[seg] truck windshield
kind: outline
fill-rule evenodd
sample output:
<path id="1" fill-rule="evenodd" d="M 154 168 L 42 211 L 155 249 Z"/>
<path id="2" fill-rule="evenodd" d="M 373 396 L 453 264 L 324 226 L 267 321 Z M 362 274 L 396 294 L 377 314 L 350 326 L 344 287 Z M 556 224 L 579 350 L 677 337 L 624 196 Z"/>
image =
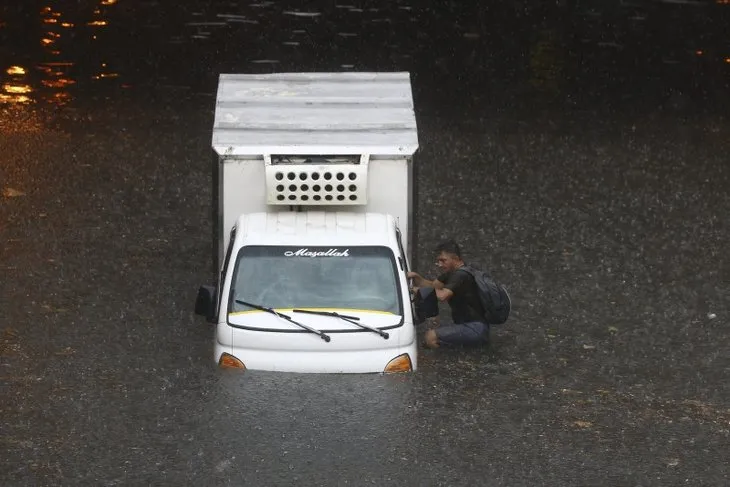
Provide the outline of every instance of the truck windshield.
<path id="1" fill-rule="evenodd" d="M 397 268 L 393 252 L 386 247 L 366 246 L 333 248 L 329 247 L 249 246 L 244 246 L 238 254 L 233 277 L 229 309 L 231 313 L 253 310 L 235 300 L 245 301 L 276 309 L 286 308 L 323 309 L 347 309 L 377 311 L 402 315 L 401 291 L 398 285 Z"/>

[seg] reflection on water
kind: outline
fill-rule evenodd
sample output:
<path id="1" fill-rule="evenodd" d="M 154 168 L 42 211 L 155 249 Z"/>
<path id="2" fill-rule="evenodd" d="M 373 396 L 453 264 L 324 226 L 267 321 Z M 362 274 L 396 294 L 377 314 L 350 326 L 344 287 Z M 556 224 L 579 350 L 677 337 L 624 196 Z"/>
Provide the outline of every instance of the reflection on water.
<path id="1" fill-rule="evenodd" d="M 560 88 L 560 83 L 563 78 L 564 58 L 559 44 L 558 33 L 552 29 L 544 29 L 538 32 L 537 38 L 531 49 L 530 56 L 530 66 L 532 74 L 530 78 L 530 84 L 538 90 L 549 93 L 557 93 Z"/>
<path id="2" fill-rule="evenodd" d="M 19 66 L 10 66 L 5 72 L 11 77 L 11 81 L 4 83 L 2 87 L 2 92 L 0 92 L 0 102 L 11 103 L 16 103 L 20 104 L 29 102 L 30 98 L 28 95 L 32 90 L 30 86 L 22 83 L 23 78 L 26 73 L 25 69 Z"/>
<path id="3" fill-rule="evenodd" d="M 555 3 L 524 0 L 514 5 L 485 6 L 474 2 L 405 4 L 396 2 L 372 8 L 361 2 L 295 4 L 265 1 L 213 3 L 194 0 L 183 2 L 148 0 L 121 3 L 116 0 L 46 0 L 39 8 L 20 1 L 16 7 L 0 6 L 0 34 L 5 65 L 0 64 L 0 103 L 21 104 L 44 101 L 60 106 L 96 87 L 143 87 L 213 94 L 219 72 L 321 71 L 338 70 L 407 70 L 414 74 L 416 90 L 437 78 L 445 95 L 505 99 L 513 91 L 518 94 L 537 92 L 537 96 L 556 100 L 570 91 L 596 101 L 596 88 L 637 93 L 660 93 L 662 89 L 640 88 L 640 84 L 709 84 L 708 78 L 721 79 L 716 86 L 724 85 L 730 58 L 725 31 L 730 0 L 717 0 L 714 10 L 673 2 L 602 2 L 598 0 Z"/>
<path id="4" fill-rule="evenodd" d="M 101 63 L 95 75 L 80 74 L 76 68 L 80 62 L 87 63 L 88 59 L 78 59 L 79 50 L 83 53 L 94 50 L 89 43 L 98 39 L 97 29 L 109 26 L 108 11 L 102 8 L 94 8 L 89 19 L 78 19 L 78 11 L 64 2 L 49 2 L 29 18 L 16 19 L 16 24 L 24 27 L 21 41 L 22 47 L 10 52 L 14 55 L 8 57 L 9 66 L 3 66 L 2 87 L 0 94 L 0 103 L 21 105 L 37 102 L 44 102 L 56 105 L 65 105 L 74 99 L 71 88 L 79 83 L 112 78 L 116 78 L 118 74 L 109 69 L 106 63 Z M 40 51 L 28 46 L 27 40 L 30 33 L 37 33 L 36 41 Z M 116 0 L 101 0 L 98 6 L 111 6 L 117 3 Z M 10 27 L 5 23 L 0 23 L 0 29 Z"/>

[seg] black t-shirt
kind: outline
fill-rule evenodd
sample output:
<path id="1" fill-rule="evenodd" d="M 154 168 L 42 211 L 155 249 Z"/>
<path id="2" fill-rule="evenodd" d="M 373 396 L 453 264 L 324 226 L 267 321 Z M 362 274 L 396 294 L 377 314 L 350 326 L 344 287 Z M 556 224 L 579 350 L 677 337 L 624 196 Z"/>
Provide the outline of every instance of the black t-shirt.
<path id="1" fill-rule="evenodd" d="M 454 294 L 449 301 L 452 313 L 452 317 L 455 324 L 459 324 L 476 321 L 480 322 L 484 322 L 483 312 L 480 300 L 478 294 L 478 287 L 472 276 L 468 272 L 457 269 L 453 271 L 444 273 L 437 278 L 440 282 L 444 283 L 444 287 L 451 290 Z"/>

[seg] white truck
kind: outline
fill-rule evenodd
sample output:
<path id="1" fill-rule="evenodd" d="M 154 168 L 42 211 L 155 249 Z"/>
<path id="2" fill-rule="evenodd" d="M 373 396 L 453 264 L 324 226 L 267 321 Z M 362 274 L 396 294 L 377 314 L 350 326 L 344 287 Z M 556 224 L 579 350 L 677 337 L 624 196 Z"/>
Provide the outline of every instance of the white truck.
<path id="1" fill-rule="evenodd" d="M 407 277 L 415 233 L 413 156 L 419 146 L 409 73 L 282 73 L 265 75 L 222 74 L 219 80 L 213 129 L 214 169 L 214 248 L 215 286 L 200 286 L 195 311 L 216 325 L 214 359 L 219 366 L 258 370 L 311 373 L 383 373 L 413 371 L 417 368 L 416 324 L 420 321 L 411 300 Z"/>

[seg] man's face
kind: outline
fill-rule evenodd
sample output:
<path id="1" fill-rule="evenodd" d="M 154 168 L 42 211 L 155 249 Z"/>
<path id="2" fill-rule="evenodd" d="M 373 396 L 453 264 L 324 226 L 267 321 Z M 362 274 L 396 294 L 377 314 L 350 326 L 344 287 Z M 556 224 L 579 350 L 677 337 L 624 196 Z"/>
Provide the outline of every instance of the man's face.
<path id="1" fill-rule="evenodd" d="M 447 272 L 451 271 L 457 268 L 460 261 L 461 260 L 454 255 L 446 252 L 441 252 L 437 257 L 437 265 L 442 271 Z"/>

